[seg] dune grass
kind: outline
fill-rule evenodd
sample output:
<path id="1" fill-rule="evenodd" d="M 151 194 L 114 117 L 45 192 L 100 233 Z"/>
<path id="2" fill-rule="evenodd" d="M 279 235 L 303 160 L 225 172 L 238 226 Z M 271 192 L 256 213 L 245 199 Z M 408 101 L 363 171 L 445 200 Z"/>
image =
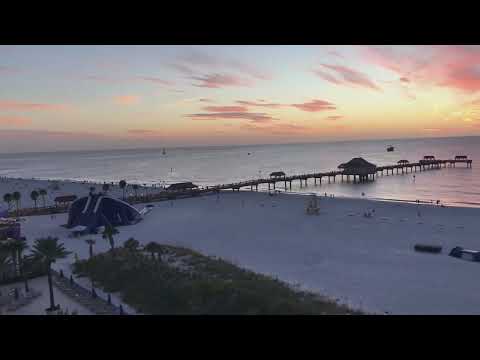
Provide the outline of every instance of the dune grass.
<path id="1" fill-rule="evenodd" d="M 189 249 L 164 245 L 160 245 L 156 255 L 136 250 L 120 248 L 95 256 L 88 260 L 77 261 L 74 265 L 74 272 L 81 276 L 88 276 L 109 292 L 119 292 L 126 303 L 143 313 L 150 314 L 253 314 L 257 315 L 290 314 L 359 314 L 345 307 L 313 294 L 295 290 L 281 281 L 243 269 L 224 260 L 208 257 Z"/>

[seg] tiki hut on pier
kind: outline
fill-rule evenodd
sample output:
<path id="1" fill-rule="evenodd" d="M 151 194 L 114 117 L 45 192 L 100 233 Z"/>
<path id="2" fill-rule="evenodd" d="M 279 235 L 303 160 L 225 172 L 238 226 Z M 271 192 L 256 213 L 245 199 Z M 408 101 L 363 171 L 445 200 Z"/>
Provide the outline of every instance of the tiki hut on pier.
<path id="1" fill-rule="evenodd" d="M 455 160 L 467 160 L 468 158 L 468 156 L 464 155 L 457 155 L 456 157 L 455 155 Z"/>
<path id="2" fill-rule="evenodd" d="M 370 176 L 375 177 L 377 165 L 371 163 L 360 157 L 357 158 L 354 158 L 348 162 L 340 164 L 338 168 L 343 170 L 342 174 L 348 176 L 353 175 L 354 179 L 354 182 L 356 182 L 356 177 L 357 175 L 360 182 L 367 181 Z"/>
<path id="3" fill-rule="evenodd" d="M 270 178 L 276 178 L 276 179 L 280 178 L 284 178 L 286 176 L 285 172 L 281 171 L 275 171 L 277 172 L 273 172 L 270 174 Z"/>
<path id="4" fill-rule="evenodd" d="M 400 165 L 405 165 L 409 164 L 409 161 L 407 160 L 400 160 L 396 163 Z"/>
<path id="5" fill-rule="evenodd" d="M 435 160 L 435 156 L 429 155 L 428 156 L 424 156 L 423 159 L 424 160 L 430 161 Z"/>

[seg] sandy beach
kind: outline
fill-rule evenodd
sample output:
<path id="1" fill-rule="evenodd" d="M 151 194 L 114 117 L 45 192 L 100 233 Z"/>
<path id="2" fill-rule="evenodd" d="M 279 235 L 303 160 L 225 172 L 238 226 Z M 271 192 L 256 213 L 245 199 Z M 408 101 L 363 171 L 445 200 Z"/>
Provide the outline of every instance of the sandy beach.
<path id="1" fill-rule="evenodd" d="M 137 225 L 121 227 L 115 241 L 118 246 L 132 236 L 143 244 L 153 241 L 192 248 L 207 255 L 218 256 L 254 271 L 275 276 L 296 286 L 316 292 L 370 313 L 387 314 L 479 314 L 480 286 L 474 279 L 479 264 L 450 257 L 447 253 L 455 246 L 477 249 L 477 220 L 480 214 L 480 209 L 447 207 L 355 199 L 319 197 L 320 215 L 305 215 L 308 196 L 296 194 L 280 194 L 271 196 L 267 193 L 244 191 L 155 203 L 154 209 Z M 88 247 L 84 240 L 88 238 L 96 238 L 95 252 L 108 251 L 108 243 L 98 235 L 71 238 L 69 229 L 59 226 L 66 223 L 67 214 L 58 214 L 53 219 L 50 215 L 23 217 L 22 230 L 30 244 L 38 237 L 57 236 L 73 254 L 68 258 L 55 264 L 54 268 L 63 269 L 68 276 L 75 254 L 80 258 L 88 257 Z M 435 255 L 415 252 L 413 248 L 416 243 L 443 245 L 443 253 Z M 364 217 L 364 212 L 375 210 L 371 218 Z M 73 192 L 73 185 L 66 184 L 62 187 Z"/>

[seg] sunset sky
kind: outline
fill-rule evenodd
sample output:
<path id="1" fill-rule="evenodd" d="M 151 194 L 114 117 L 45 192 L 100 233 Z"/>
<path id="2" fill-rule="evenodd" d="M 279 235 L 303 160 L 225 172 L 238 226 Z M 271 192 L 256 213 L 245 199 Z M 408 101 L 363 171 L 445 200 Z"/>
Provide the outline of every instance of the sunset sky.
<path id="1" fill-rule="evenodd" d="M 48 151 L 86 149 L 271 143 L 415 137 L 480 135 L 480 46 L 0 46 L 0 152 Z"/>

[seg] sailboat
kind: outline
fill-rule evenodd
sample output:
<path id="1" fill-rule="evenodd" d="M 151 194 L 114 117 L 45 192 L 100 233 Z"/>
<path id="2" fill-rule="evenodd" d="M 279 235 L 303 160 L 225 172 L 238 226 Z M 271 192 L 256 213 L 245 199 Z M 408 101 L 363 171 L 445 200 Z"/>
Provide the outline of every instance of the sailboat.
<path id="1" fill-rule="evenodd" d="M 166 155 L 166 151 L 165 148 L 163 148 L 162 153 L 162 155 Z"/>
<path id="2" fill-rule="evenodd" d="M 394 146 L 390 145 L 387 147 L 387 152 L 391 152 L 394 151 Z"/>

